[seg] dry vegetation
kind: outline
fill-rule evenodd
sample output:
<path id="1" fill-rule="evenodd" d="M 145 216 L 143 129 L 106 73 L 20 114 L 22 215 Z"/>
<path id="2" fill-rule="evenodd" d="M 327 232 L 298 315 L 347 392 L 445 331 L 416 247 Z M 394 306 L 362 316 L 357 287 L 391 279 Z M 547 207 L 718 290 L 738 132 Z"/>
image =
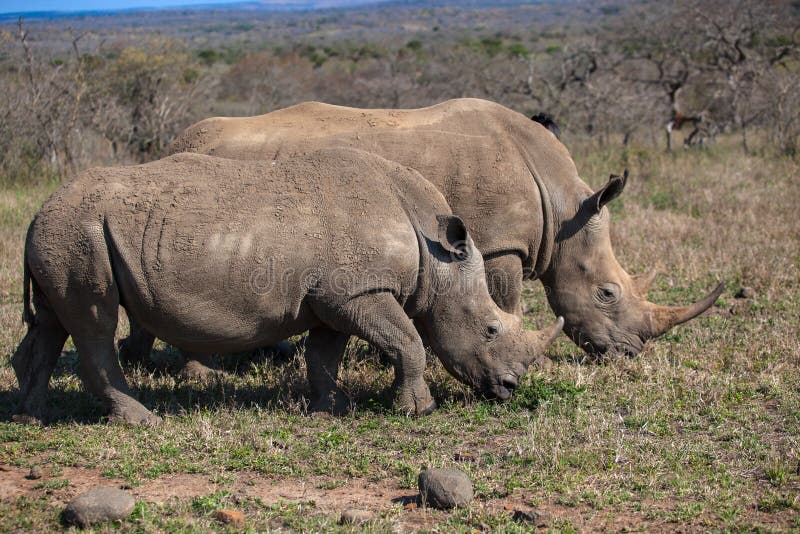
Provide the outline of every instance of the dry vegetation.
<path id="1" fill-rule="evenodd" d="M 372 530 L 529 531 L 533 526 L 511 519 L 514 509 L 549 512 L 548 526 L 555 531 L 623 530 L 666 531 L 780 531 L 800 529 L 800 232 L 797 146 L 784 141 L 800 111 L 788 91 L 779 98 L 762 91 L 784 87 L 767 80 L 798 75 L 792 36 L 779 39 L 781 25 L 797 26 L 796 12 L 783 4 L 766 4 L 785 16 L 768 18 L 771 37 L 790 50 L 748 82 L 752 98 L 736 104 L 763 114 L 738 113 L 732 99 L 707 111 L 721 127 L 713 145 L 665 152 L 662 128 L 671 117 L 669 93 L 649 94 L 667 86 L 627 80 L 605 67 L 615 62 L 611 27 L 634 16 L 627 9 L 598 11 L 595 26 L 578 16 L 572 27 L 552 12 L 545 20 L 561 34 L 546 38 L 526 9 L 492 10 L 476 30 L 475 11 L 441 7 L 430 11 L 328 13 L 328 22 L 285 14 L 232 31 L 237 19 L 206 32 L 203 18 L 192 19 L 193 30 L 177 26 L 168 48 L 152 48 L 110 23 L 76 41 L 93 49 L 98 71 L 69 68 L 71 41 L 60 38 L 33 46 L 34 64 L 45 88 L 69 73 L 84 87 L 75 107 L 75 92 L 41 92 L 38 100 L 26 100 L 24 48 L 12 32 L 3 46 L 6 63 L 18 66 L 0 76 L 0 82 L 17 89 L 16 109 L 2 108 L 3 186 L 0 190 L 0 501 L 0 531 L 57 529 L 61 507 L 72 495 L 95 484 L 128 484 L 140 503 L 131 519 L 99 530 L 148 531 L 203 531 L 222 528 L 211 515 L 219 507 L 243 509 L 252 530 L 333 531 L 341 509 L 356 505 L 379 513 Z M 229 374 L 208 385 L 175 381 L 176 356 L 168 347 L 158 346 L 152 368 L 133 370 L 128 377 L 143 402 L 165 418 L 160 428 L 143 429 L 103 423 L 101 406 L 83 392 L 76 374 L 77 355 L 69 342 L 51 384 L 54 424 L 39 428 L 10 422 L 17 384 L 7 360 L 21 338 L 21 257 L 25 225 L 63 173 L 100 161 L 128 161 L 153 157 L 174 132 L 209 110 L 254 113 L 310 98 L 368 105 L 416 105 L 463 94 L 489 97 L 526 112 L 543 108 L 561 111 L 569 145 L 582 176 L 594 187 L 626 166 L 633 176 L 624 195 L 612 205 L 614 246 L 622 264 L 634 273 L 657 267 L 661 274 L 650 297 L 660 303 L 686 303 L 723 278 L 730 286 L 711 312 L 648 344 L 639 358 L 592 362 L 563 336 L 550 351 L 553 367 L 534 370 L 509 404 L 476 399 L 432 361 L 427 377 L 442 408 L 428 417 L 411 419 L 392 414 L 383 395 L 391 380 L 391 369 L 357 343 L 350 347 L 342 381 L 355 402 L 354 413 L 338 419 L 306 416 L 303 359 L 225 358 Z M 601 65 L 586 86 L 568 84 L 546 101 L 503 89 L 518 67 L 557 70 L 584 40 L 594 41 Z M 423 466 L 454 466 L 468 472 L 478 496 L 468 509 L 451 512 L 404 508 Z M 627 114 L 618 122 L 606 115 L 587 120 L 586 110 L 611 113 L 595 97 L 603 79 L 631 89 L 616 105 Z M 382 16 L 430 28 L 412 37 L 387 31 L 388 45 L 362 27 Z M 530 283 L 526 291 L 526 320 L 542 326 L 552 318 L 539 283 Z M 341 51 L 359 42 L 361 59 L 327 53 L 324 61 L 303 47 L 323 35 Z M 746 53 L 747 62 L 774 56 L 749 52 L 768 41 L 759 32 Z M 713 80 L 699 75 L 702 54 L 690 58 L 688 80 Z M 42 100 L 53 99 L 60 114 L 35 115 Z M 264 32 L 280 43 L 240 45 Z M 42 131 L 41 121 L 66 121 L 71 128 Z M 31 465 L 43 466 L 44 478 L 24 479 Z M 524 60 L 506 51 L 518 43 L 528 51 Z M 734 298 L 741 286 L 753 287 L 753 298 Z M 32 23 L 29 42 L 50 23 Z M 54 57 L 64 57 L 61 71 L 47 70 Z M 93 22 L 74 20 L 73 37 Z M 749 128 L 747 154 L 742 147 L 742 126 Z M 482 49 L 495 45 L 498 39 L 502 50 L 491 56 Z M 685 93 L 698 90 L 699 84 L 687 80 Z M 369 58 L 370 46 L 387 54 Z"/>

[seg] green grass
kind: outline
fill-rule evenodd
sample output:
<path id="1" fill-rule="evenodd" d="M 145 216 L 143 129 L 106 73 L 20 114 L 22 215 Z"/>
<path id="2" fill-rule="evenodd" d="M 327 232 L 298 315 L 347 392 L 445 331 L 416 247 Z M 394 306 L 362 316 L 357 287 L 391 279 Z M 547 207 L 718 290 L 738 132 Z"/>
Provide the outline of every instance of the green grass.
<path id="1" fill-rule="evenodd" d="M 98 530 L 193 532 L 227 529 L 212 516 L 220 507 L 242 510 L 250 530 L 329 531 L 363 530 L 337 524 L 342 509 L 361 506 L 377 513 L 371 531 L 409 530 L 530 532 L 533 526 L 513 519 L 513 509 L 547 511 L 551 531 L 573 532 L 601 530 L 782 531 L 800 528 L 800 266 L 799 169 L 794 161 L 742 155 L 721 140 L 716 148 L 667 154 L 638 148 L 624 155 L 617 151 L 572 147 L 582 175 L 595 187 L 625 164 L 631 168 L 631 181 L 614 213 L 612 238 L 619 261 L 633 273 L 656 267 L 661 273 L 649 297 L 655 302 L 680 305 L 696 298 L 722 278 L 730 283 L 713 311 L 651 342 L 638 358 L 592 362 L 563 336 L 551 348 L 552 367 L 532 371 L 508 403 L 480 400 L 431 361 L 426 377 L 441 408 L 428 417 L 408 418 L 392 413 L 385 396 L 393 372 L 374 354 L 353 343 L 345 361 L 341 385 L 356 402 L 356 411 L 344 417 L 309 417 L 305 412 L 307 389 L 302 357 L 287 362 L 251 361 L 243 355 L 224 359 L 230 373 L 206 385 L 178 381 L 173 375 L 176 353 L 158 344 L 156 367 L 127 372 L 141 400 L 165 419 L 158 428 L 133 428 L 105 422 L 100 404 L 84 393 L 76 374 L 77 354 L 65 353 L 52 380 L 50 405 L 58 420 L 45 428 L 10 422 L 16 384 L 8 359 L 25 331 L 20 323 L 21 253 L 26 224 L 52 186 L 0 191 L 1 240 L 9 254 L 0 256 L 0 467 L 20 492 L 0 495 L 0 530 L 46 531 L 58 528 L 63 502 L 93 484 L 127 485 L 137 496 L 136 512 L 123 522 L 100 526 Z M 403 508 L 416 491 L 417 473 L 425 467 L 457 467 L 474 481 L 476 498 L 468 508 L 449 512 Z M 532 328 L 552 320 L 540 284 L 525 289 L 526 323 Z M 757 296 L 743 301 L 733 296 L 740 285 L 753 286 Z M 42 466 L 46 476 L 34 482 L 22 479 L 32 465 Z"/>

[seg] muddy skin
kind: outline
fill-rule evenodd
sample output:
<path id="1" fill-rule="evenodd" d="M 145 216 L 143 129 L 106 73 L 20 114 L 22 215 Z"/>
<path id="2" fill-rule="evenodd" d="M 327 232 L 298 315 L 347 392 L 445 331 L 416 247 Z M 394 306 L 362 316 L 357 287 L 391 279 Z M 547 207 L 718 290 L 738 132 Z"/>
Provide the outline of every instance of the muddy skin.
<path id="1" fill-rule="evenodd" d="M 653 278 L 629 275 L 616 261 L 609 237 L 610 217 L 605 205 L 622 193 L 628 176 L 614 176 L 595 193 L 582 181 L 566 148 L 545 125 L 490 101 L 466 98 L 450 100 L 427 108 L 406 110 L 360 109 L 310 102 L 254 117 L 206 119 L 188 128 L 170 145 L 169 152 L 194 152 L 240 159 L 278 160 L 319 148 L 344 146 L 362 149 L 417 170 L 442 193 L 456 215 L 462 218 L 484 259 L 490 295 L 505 312 L 520 315 L 522 280 L 539 278 L 546 287 L 550 307 L 565 318 L 565 331 L 581 349 L 594 354 L 614 352 L 635 356 L 648 341 L 709 308 L 722 291 L 722 285 L 692 306 L 672 308 L 649 303 L 645 292 Z"/>
<path id="2" fill-rule="evenodd" d="M 561 330 L 562 320 L 540 332 L 525 331 L 518 317 L 500 310 L 488 293 L 483 259 L 461 219 L 453 215 L 441 194 L 415 171 L 366 152 L 337 148 L 275 162 L 246 162 L 193 154 L 176 155 L 146 165 L 88 170 L 53 194 L 31 222 L 25 248 L 25 315 L 30 329 L 12 359 L 20 387 L 20 413 L 43 417 L 47 383 L 67 335 L 72 335 L 80 357 L 80 375 L 87 390 L 101 399 L 112 417 L 133 424 L 155 424 L 159 419 L 133 398 L 120 368 L 114 341 L 119 306 L 148 332 L 190 352 L 234 353 L 265 346 L 308 330 L 308 362 L 314 409 L 341 412 L 346 402 L 335 381 L 346 338 L 355 334 L 389 356 L 395 368 L 394 403 L 400 412 L 421 415 L 436 406 L 423 377 L 425 350 L 414 321 L 422 328 L 449 372 L 481 393 L 508 398 L 522 374 Z"/>

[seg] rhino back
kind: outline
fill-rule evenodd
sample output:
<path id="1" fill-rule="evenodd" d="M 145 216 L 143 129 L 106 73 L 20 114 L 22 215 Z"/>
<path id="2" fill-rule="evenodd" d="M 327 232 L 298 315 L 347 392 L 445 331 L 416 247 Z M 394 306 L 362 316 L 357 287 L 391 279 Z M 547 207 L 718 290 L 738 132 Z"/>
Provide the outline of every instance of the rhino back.
<path id="1" fill-rule="evenodd" d="M 541 241 L 541 196 L 519 151 L 519 142 L 513 137 L 519 128 L 539 129 L 535 140 L 546 154 L 548 146 L 558 142 L 548 131 L 521 115 L 492 102 L 476 99 L 456 99 L 426 108 L 411 110 L 365 110 L 311 102 L 255 117 L 209 119 L 187 129 L 172 146 L 171 150 L 187 150 L 239 159 L 278 159 L 326 147 L 350 147 L 368 151 L 417 170 L 441 191 L 454 212 L 465 220 L 478 248 L 486 255 L 501 251 L 516 251 L 524 257 L 534 254 Z"/>
<path id="2" fill-rule="evenodd" d="M 351 295 L 393 284 L 389 289 L 403 295 L 413 293 L 418 262 L 416 234 L 397 188 L 385 178 L 390 171 L 408 173 L 374 156 L 347 151 L 331 151 L 279 162 L 243 162 L 186 153 L 142 166 L 95 171 L 75 182 L 73 189 L 93 192 L 93 200 L 79 217 L 102 220 L 108 233 L 116 280 L 124 306 L 150 331 L 167 341 L 187 349 L 203 346 L 217 349 L 257 347 L 308 328 L 314 322 L 307 305 L 307 298 L 346 299 Z M 74 211 L 85 195 L 76 195 L 56 202 Z M 369 269 L 384 276 L 363 276 Z"/>

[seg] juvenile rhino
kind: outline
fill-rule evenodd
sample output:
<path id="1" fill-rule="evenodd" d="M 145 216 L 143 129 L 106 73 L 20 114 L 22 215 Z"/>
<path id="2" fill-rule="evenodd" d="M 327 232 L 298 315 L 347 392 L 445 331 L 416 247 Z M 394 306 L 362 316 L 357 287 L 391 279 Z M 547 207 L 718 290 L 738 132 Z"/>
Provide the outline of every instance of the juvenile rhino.
<path id="1" fill-rule="evenodd" d="M 544 126 L 496 103 L 469 98 L 451 100 L 427 108 L 406 110 L 358 109 L 311 102 L 255 117 L 206 119 L 186 129 L 171 145 L 170 152 L 195 152 L 239 159 L 275 160 L 322 147 L 350 147 L 368 151 L 417 170 L 442 193 L 456 215 L 462 217 L 484 258 L 490 293 L 499 306 L 508 313 L 520 313 L 522 280 L 539 278 L 545 287 L 551 308 L 565 319 L 565 331 L 581 349 L 594 354 L 613 350 L 635 356 L 647 341 L 709 309 L 724 289 L 722 284 L 694 305 L 683 307 L 660 306 L 647 301 L 646 294 L 655 274 L 630 276 L 616 260 L 609 236 L 610 215 L 605 206 L 623 191 L 628 176 L 614 176 L 595 193 L 581 179 L 565 146 Z M 138 359 L 148 352 L 153 339 L 134 331 L 136 342 L 128 344 Z"/>
<path id="2" fill-rule="evenodd" d="M 560 331 L 563 320 L 540 332 L 525 331 L 519 319 L 498 309 L 488 293 L 482 259 L 464 225 L 433 186 L 416 172 L 368 153 L 344 149 L 323 151 L 278 162 L 245 162 L 185 153 L 144 165 L 90 170 L 57 191 L 40 209 L 29 228 L 25 251 L 25 314 L 28 331 L 12 359 L 21 394 L 21 412 L 37 418 L 43 414 L 48 380 L 66 337 L 71 334 L 80 357 L 80 374 L 86 388 L 104 402 L 113 417 L 134 423 L 154 421 L 154 416 L 130 395 L 115 352 L 114 339 L 119 305 L 150 332 L 178 347 L 227 353 L 257 348 L 310 329 L 306 360 L 315 409 L 341 410 L 345 399 L 336 386 L 337 369 L 350 334 L 374 344 L 392 359 L 395 367 L 394 402 L 400 410 L 421 415 L 435 406 L 423 377 L 425 351 L 413 319 L 450 373 L 486 395 L 507 399 L 528 365 Z M 30 307 L 31 285 L 36 313 Z"/>

